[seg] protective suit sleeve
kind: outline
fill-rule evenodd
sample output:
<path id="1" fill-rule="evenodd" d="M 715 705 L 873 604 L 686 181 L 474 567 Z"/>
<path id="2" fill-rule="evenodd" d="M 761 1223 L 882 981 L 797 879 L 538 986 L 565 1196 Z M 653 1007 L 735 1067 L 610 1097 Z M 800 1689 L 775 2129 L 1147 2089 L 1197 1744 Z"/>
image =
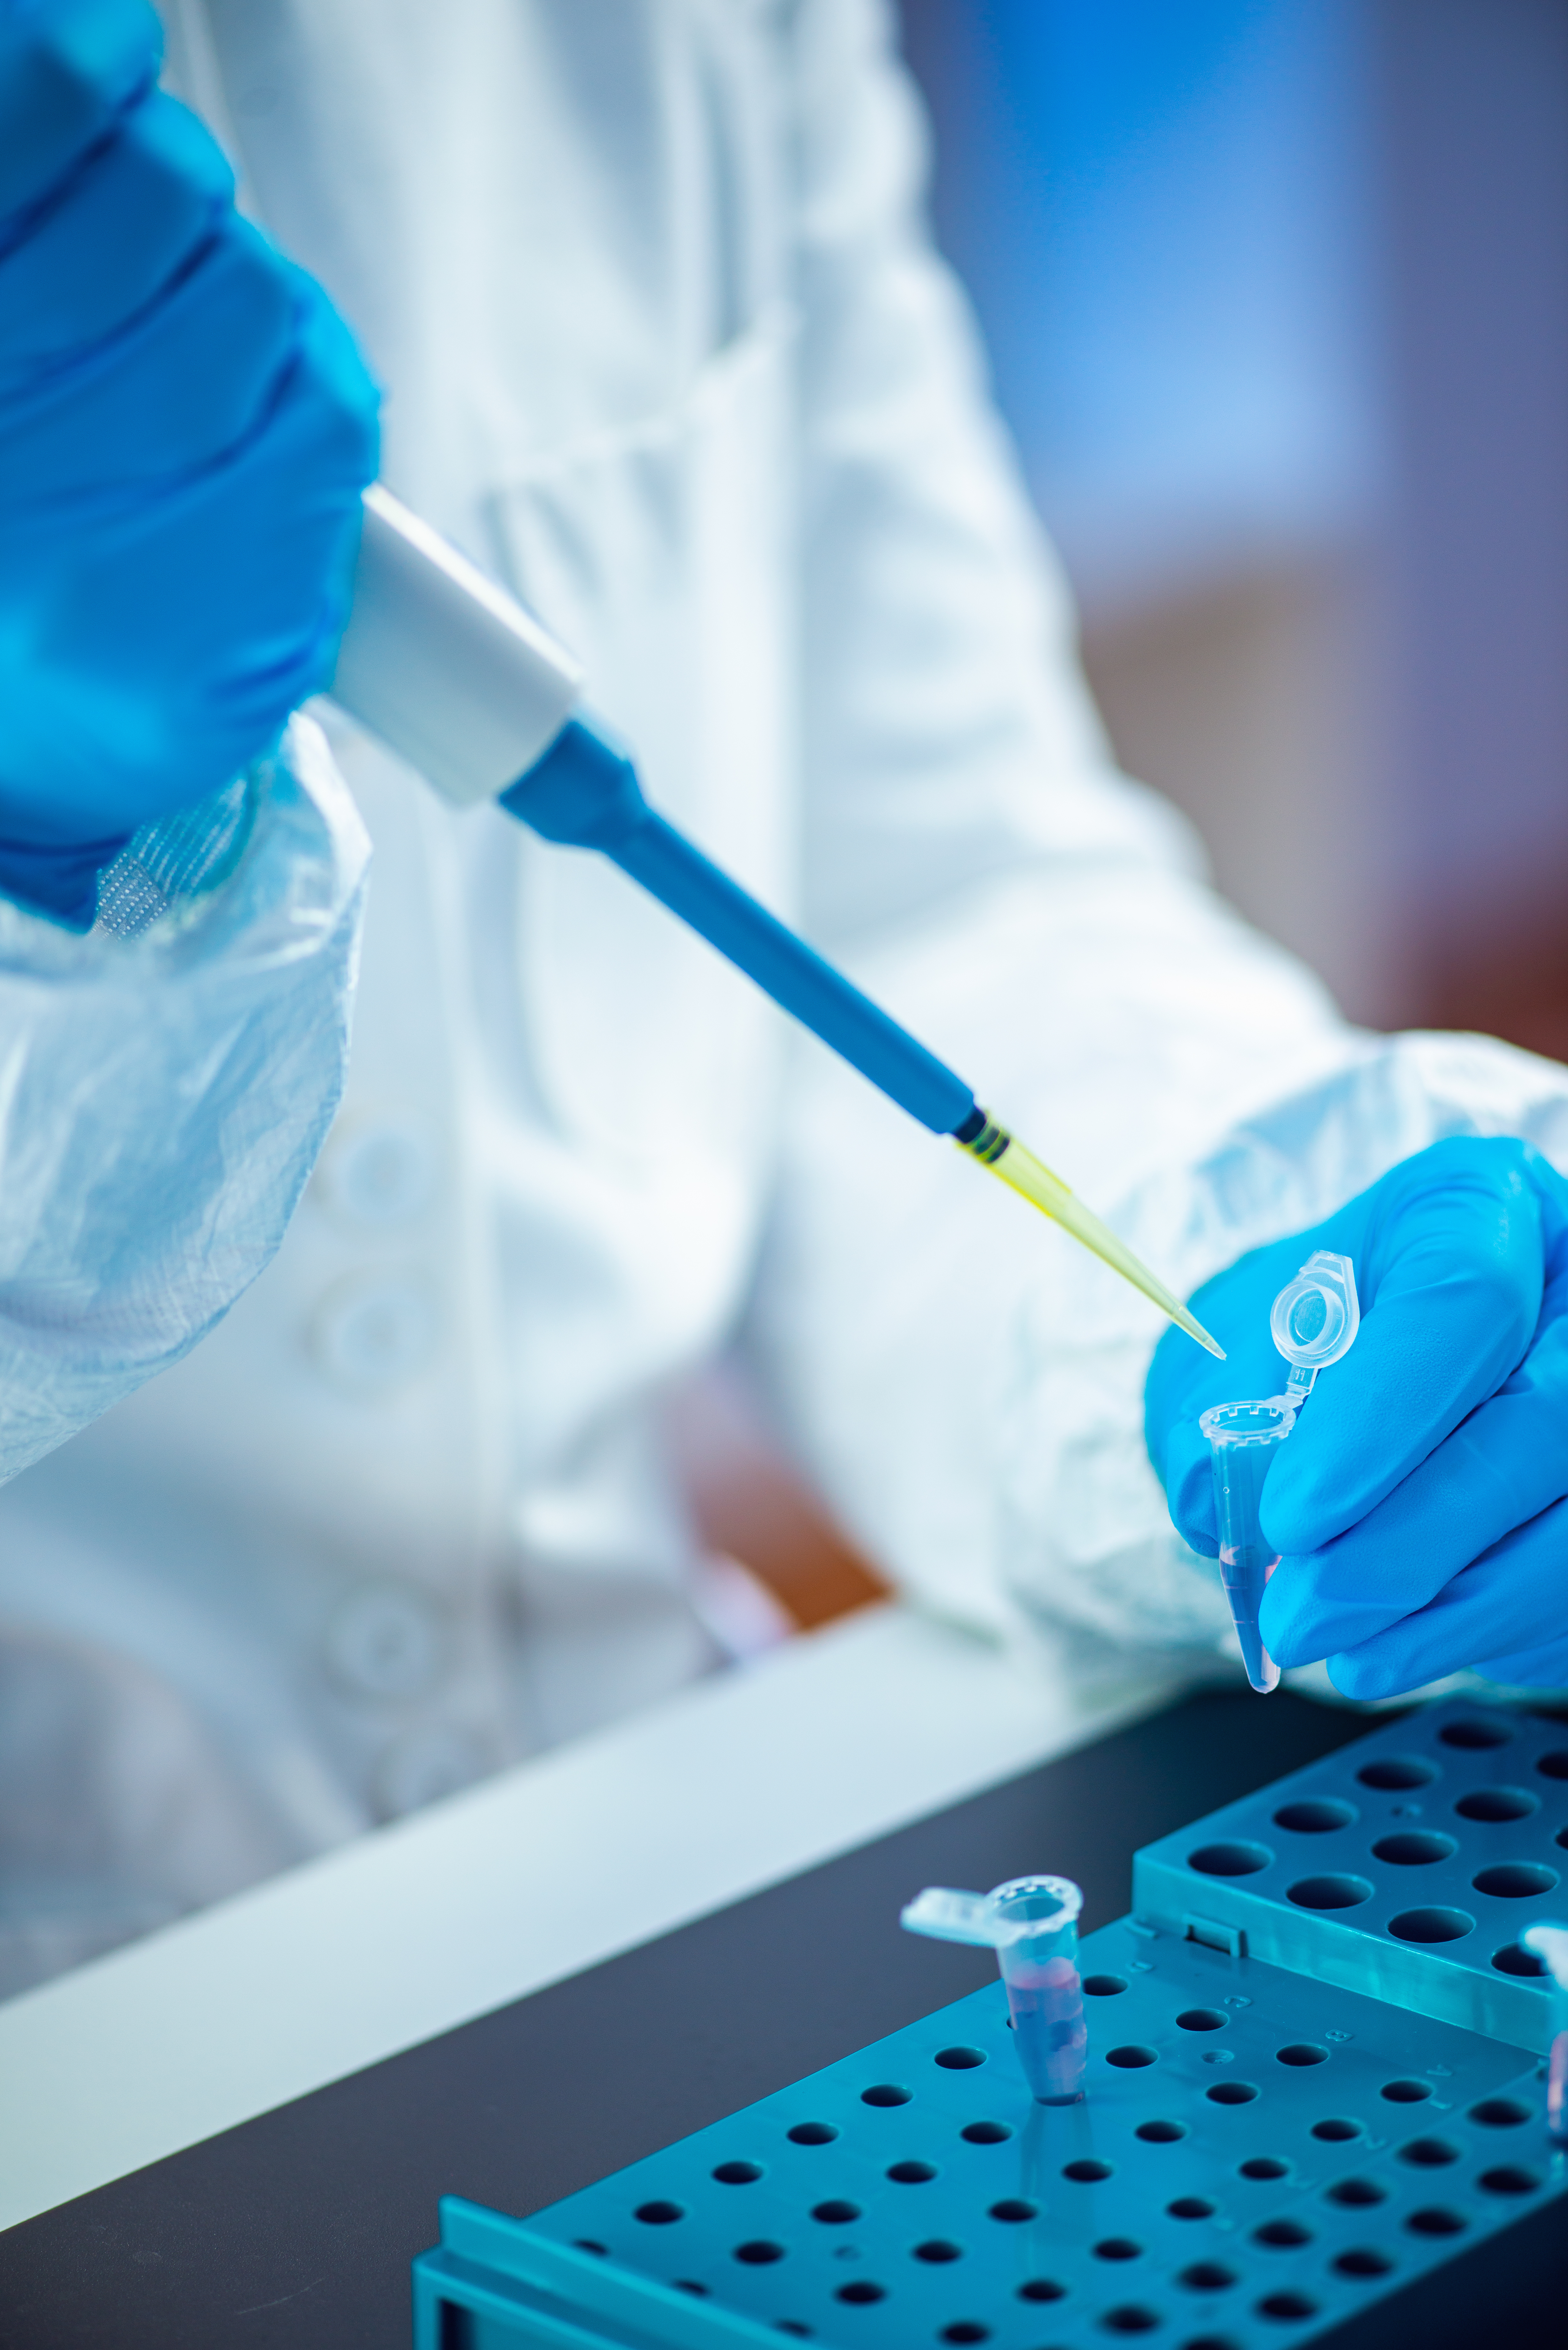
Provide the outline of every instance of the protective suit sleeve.
<path id="1" fill-rule="evenodd" d="M 1517 1134 L 1568 1159 L 1568 1076 L 1552 1066 L 1476 1038 L 1375 1038 L 1347 1028 L 1312 976 L 1237 920 L 1208 889 L 1193 837 L 1172 811 L 1116 774 L 1075 667 L 1067 603 L 987 400 L 971 322 L 920 221 L 923 133 L 884 10 L 872 0 L 811 0 L 797 19 L 805 452 L 811 490 L 805 567 L 806 921 L 862 982 L 931 1045 L 1182 1295 L 1251 1248 L 1315 1223 L 1407 1155 L 1449 1133 Z M 906 1587 L 932 1607 L 1002 1635 L 1039 1627 L 1090 1640 L 1213 1651 L 1229 1638 L 1216 1574 L 1175 1535 L 1142 1441 L 1142 1388 L 1161 1319 L 1124 1284 L 806 1043 L 797 1047 L 778 1191 L 748 1336 L 791 1438 L 852 1531 Z"/>
<path id="2" fill-rule="evenodd" d="M 13 1476 L 190 1349 L 266 1264 L 282 1237 L 341 1094 L 369 840 L 317 727 L 296 717 L 277 756 L 255 768 L 223 807 L 143 827 L 105 877 L 99 922 L 84 937 L 0 901 L 0 1479 Z"/>

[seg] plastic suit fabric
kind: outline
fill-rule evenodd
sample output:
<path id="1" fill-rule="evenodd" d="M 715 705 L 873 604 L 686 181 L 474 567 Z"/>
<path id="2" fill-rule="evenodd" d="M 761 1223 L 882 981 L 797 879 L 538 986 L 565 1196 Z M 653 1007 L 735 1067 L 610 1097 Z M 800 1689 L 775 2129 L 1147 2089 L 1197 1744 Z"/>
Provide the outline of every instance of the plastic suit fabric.
<path id="1" fill-rule="evenodd" d="M 1405 1154 L 1446 1133 L 1516 1132 L 1568 1159 L 1568 1081 L 1558 1068 L 1481 1042 L 1355 1035 L 1311 978 L 1216 902 L 1180 820 L 1116 772 L 1075 667 L 1070 612 L 988 401 L 970 319 L 922 225 L 923 130 L 880 5 L 425 0 L 210 0 L 168 19 L 177 78 L 239 163 L 243 199 L 334 297 L 389 391 L 383 472 L 394 491 L 506 579 L 584 659 L 605 715 L 638 744 L 650 796 L 949 1057 L 1174 1284 L 1189 1290 L 1248 1250 L 1321 1220 Z M 1118 1282 L 836 1066 L 611 869 L 532 840 L 497 812 L 457 816 L 345 725 L 332 742 L 376 847 L 344 1107 L 277 1259 L 200 1348 L 0 1496 L 0 1614 L 36 1637 L 107 1649 L 177 1702 L 283 1852 L 307 1853 L 678 1686 L 713 1657 L 691 1597 L 694 1544 L 662 1457 L 662 1398 L 672 1380 L 739 1333 L 802 1455 L 852 1531 L 919 1603 L 998 1637 L 1218 1655 L 1229 1624 L 1212 1571 L 1174 1535 L 1143 1445 L 1141 1396 L 1158 1318 Z M 122 1088 L 155 1123 L 178 1079 L 138 1028 Z"/>

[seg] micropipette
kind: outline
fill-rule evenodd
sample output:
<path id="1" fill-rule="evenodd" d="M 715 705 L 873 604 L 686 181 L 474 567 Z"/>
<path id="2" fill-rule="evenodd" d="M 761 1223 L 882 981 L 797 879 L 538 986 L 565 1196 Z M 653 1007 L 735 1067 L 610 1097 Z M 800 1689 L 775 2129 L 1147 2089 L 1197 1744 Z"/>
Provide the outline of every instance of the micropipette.
<path id="1" fill-rule="evenodd" d="M 1548 2134 L 1554 2147 L 1568 2149 L 1568 1926 L 1553 1922 L 1542 1922 L 1526 1929 L 1520 1938 L 1521 1943 L 1544 1961 L 1552 1984 L 1552 2006 L 1548 2065 L 1547 2108 Z"/>
<path id="2" fill-rule="evenodd" d="M 928 1887 L 902 1910 L 899 1923 L 907 1930 L 930 1938 L 993 1949 L 1005 1986 L 1018 2057 L 1034 2099 L 1052 2106 L 1074 2103 L 1082 2095 L 1086 2055 L 1086 2030 L 1077 1956 L 1077 1935 L 1083 1896 L 1076 1884 L 1061 1877 L 1039 1876 L 1011 1880 L 984 1896 L 942 1887 Z"/>
<path id="3" fill-rule="evenodd" d="M 1219 1405 L 1201 1414 L 1199 1428 L 1210 1446 L 1219 1534 L 1221 1577 L 1250 1683 L 1262 1694 L 1278 1686 L 1280 1670 L 1262 1643 L 1258 1620 L 1262 1595 L 1281 1556 L 1262 1533 L 1260 1515 L 1262 1487 L 1279 1447 L 1289 1438 L 1320 1371 L 1341 1360 L 1355 1341 L 1361 1321 L 1353 1263 L 1347 1256 L 1317 1251 L 1273 1299 L 1269 1325 L 1277 1349 L 1291 1367 L 1285 1390 L 1275 1398 Z"/>
<path id="4" fill-rule="evenodd" d="M 331 696 L 458 806 L 493 801 L 546 839 L 603 853 L 754 981 L 766 993 L 931 1131 L 949 1135 L 978 1162 L 1067 1230 L 1217 1357 L 1224 1351 L 1136 1254 L 977 1101 L 965 1082 L 718 868 L 645 801 L 630 755 L 610 729 L 580 707 L 582 671 L 535 619 L 378 484 L 368 491 L 351 615 L 340 649 Z"/>

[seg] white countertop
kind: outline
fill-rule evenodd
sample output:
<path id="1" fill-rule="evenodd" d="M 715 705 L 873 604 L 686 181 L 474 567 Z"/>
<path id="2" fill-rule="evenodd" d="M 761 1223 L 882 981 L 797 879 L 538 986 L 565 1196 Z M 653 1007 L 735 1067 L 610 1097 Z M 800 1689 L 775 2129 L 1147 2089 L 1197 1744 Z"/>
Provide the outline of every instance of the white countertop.
<path id="1" fill-rule="evenodd" d="M 1024 1661 L 894 1605 L 866 1610 L 592 1737 L 562 1748 L 0 2005 L 0 2227 L 9 2226 L 1026 1769 L 1163 1702 L 1174 1683 L 1146 1674 L 1090 1694 L 1043 1662 Z"/>

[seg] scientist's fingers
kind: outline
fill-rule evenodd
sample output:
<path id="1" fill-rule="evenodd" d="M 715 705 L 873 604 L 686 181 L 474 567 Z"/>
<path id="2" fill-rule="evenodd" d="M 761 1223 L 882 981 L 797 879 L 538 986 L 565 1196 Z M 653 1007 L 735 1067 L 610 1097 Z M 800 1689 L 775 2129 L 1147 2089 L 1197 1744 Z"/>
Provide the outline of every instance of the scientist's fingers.
<path id="1" fill-rule="evenodd" d="M 1504 1659 L 1518 1667 L 1521 1681 L 1551 1682 L 1554 1659 L 1564 1651 L 1564 1596 L 1568 1592 L 1568 1501 L 1563 1501 L 1509 1536 L 1446 1585 L 1428 1605 L 1359 1646 L 1328 1658 L 1329 1677 L 1343 1693 L 1356 1700 L 1397 1696 L 1453 1671 L 1485 1662 L 1491 1671 Z"/>
<path id="2" fill-rule="evenodd" d="M 1295 1556 L 1321 1550 L 1377 1506 L 1475 1408 L 1493 1394 L 1524 1357 L 1540 1314 L 1545 1269 L 1537 1196 L 1513 1170 L 1459 1162 L 1410 1197 L 1394 1200 L 1366 1240 L 1371 1304 L 1352 1352 L 1320 1379 L 1291 1440 L 1271 1471 L 1260 1513 L 1265 1536 L 1278 1551 Z"/>
<path id="3" fill-rule="evenodd" d="M 1275 1661 L 1293 1667 L 1356 1647 L 1432 1600 L 1442 1586 L 1503 1539 L 1568 1493 L 1568 1319 L 1549 1323 L 1530 1355 L 1499 1394 L 1467 1419 L 1392 1494 L 1345 1534 L 1314 1554 L 1286 1557 L 1268 1586 L 1260 1612 L 1260 1632 Z"/>

